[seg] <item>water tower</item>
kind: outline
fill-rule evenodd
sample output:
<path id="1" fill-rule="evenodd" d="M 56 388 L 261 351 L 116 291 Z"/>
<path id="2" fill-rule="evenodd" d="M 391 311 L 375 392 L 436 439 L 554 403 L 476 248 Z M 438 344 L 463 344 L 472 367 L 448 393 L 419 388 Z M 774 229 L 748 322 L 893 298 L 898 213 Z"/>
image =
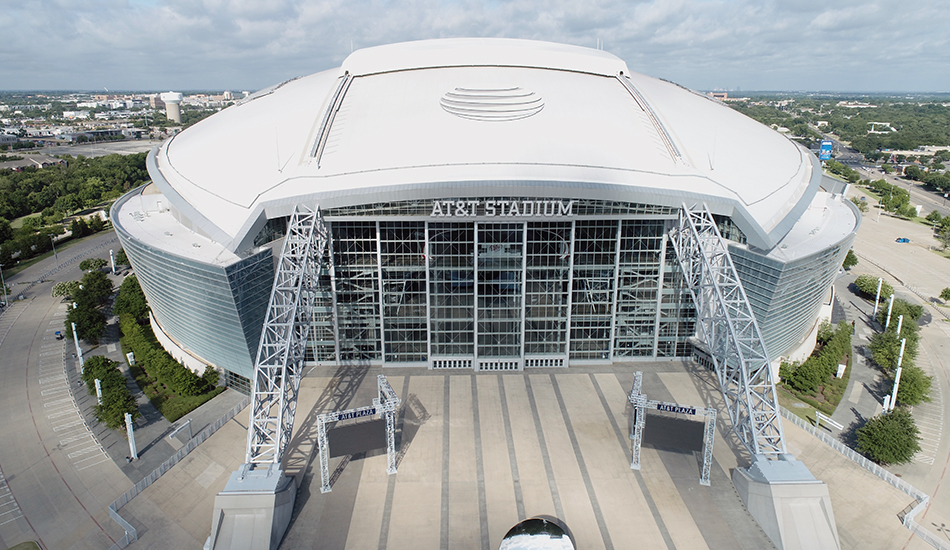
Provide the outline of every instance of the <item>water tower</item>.
<path id="1" fill-rule="evenodd" d="M 169 120 L 179 123 L 181 122 L 180 104 L 183 98 L 182 93 L 172 92 L 161 93 L 161 100 L 165 103 L 166 109 L 166 115 Z"/>

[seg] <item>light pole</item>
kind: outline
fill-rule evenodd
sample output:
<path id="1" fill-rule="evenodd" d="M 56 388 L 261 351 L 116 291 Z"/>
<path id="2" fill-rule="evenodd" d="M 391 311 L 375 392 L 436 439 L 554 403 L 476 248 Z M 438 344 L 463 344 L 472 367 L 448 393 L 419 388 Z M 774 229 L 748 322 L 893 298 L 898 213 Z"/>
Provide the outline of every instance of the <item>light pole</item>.
<path id="1" fill-rule="evenodd" d="M 894 294 L 890 294 L 889 303 L 887 314 L 884 330 L 887 331 L 890 322 L 892 309 L 894 300 Z"/>
<path id="2" fill-rule="evenodd" d="M 54 254 L 54 259 L 58 259 L 57 253 L 55 247 L 55 241 L 53 237 L 53 235 L 49 235 L 49 236 L 51 240 L 52 247 Z"/>
<path id="3" fill-rule="evenodd" d="M 2 285 L 3 289 L 4 303 L 4 307 L 7 307 L 9 303 L 6 289 L 5 282 L 3 279 L 2 272 L 3 264 L 0 264 L 0 285 Z"/>

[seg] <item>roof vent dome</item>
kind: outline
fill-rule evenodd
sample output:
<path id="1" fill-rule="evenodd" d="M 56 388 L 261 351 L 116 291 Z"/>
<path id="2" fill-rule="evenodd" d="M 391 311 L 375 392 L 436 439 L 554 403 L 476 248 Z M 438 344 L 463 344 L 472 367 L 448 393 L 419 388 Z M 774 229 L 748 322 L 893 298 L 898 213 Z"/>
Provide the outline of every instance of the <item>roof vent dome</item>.
<path id="1" fill-rule="evenodd" d="M 445 93 L 440 100 L 441 107 L 447 112 L 465 119 L 488 121 L 509 121 L 527 118 L 536 114 L 543 109 L 544 103 L 541 97 L 533 92 L 516 87 L 483 89 L 465 88 L 458 87 Z"/>

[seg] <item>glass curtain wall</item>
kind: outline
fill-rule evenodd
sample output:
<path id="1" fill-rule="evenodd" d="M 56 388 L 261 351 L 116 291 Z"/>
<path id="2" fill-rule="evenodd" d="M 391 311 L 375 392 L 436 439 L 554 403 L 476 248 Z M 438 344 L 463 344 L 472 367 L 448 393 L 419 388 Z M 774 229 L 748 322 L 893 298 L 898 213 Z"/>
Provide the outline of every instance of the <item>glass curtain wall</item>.
<path id="1" fill-rule="evenodd" d="M 610 355 L 610 339 L 614 298 L 618 220 L 579 220 L 575 222 L 570 347 L 570 358 L 575 359 L 608 359 Z"/>
<path id="2" fill-rule="evenodd" d="M 664 231 L 664 222 L 660 220 L 624 220 L 621 225 L 621 252 L 618 267 L 619 271 L 613 355 L 617 357 L 652 357 L 654 352 L 659 283 Z"/>
<path id="3" fill-rule="evenodd" d="M 380 222 L 381 272 L 382 281 L 384 358 L 388 362 L 424 362 L 428 359 L 426 270 L 425 265 L 425 222 Z"/>
<path id="4" fill-rule="evenodd" d="M 378 255 L 377 250 L 376 221 L 337 223 L 332 223 L 335 292 L 337 304 L 339 353 L 341 363 L 381 360 Z"/>
<path id="5" fill-rule="evenodd" d="M 430 223 L 428 231 L 429 249 L 430 330 L 432 358 L 474 357 L 474 283 L 475 279 L 474 262 L 475 236 L 473 223 Z M 470 360 L 450 363 L 454 366 L 472 366 Z"/>
<path id="6" fill-rule="evenodd" d="M 521 358 L 521 348 L 523 259 L 524 223 L 493 224 L 478 223 L 477 288 L 478 346 L 477 351 L 478 358 Z"/>
<path id="7" fill-rule="evenodd" d="M 571 246 L 571 222 L 541 222 L 528 224 L 525 257 L 526 266 L 524 332 L 524 351 L 526 358 L 558 356 L 566 358 Z"/>

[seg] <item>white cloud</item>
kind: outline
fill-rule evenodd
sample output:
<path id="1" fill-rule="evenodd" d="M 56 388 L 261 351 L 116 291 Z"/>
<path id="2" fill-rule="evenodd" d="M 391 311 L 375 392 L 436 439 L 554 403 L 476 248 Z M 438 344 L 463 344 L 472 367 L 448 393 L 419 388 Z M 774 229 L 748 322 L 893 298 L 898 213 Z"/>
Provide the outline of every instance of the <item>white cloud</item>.
<path id="1" fill-rule="evenodd" d="M 0 51 L 0 89 L 189 89 L 256 88 L 339 65 L 351 49 L 407 40 L 465 36 L 494 36 L 539 39 L 594 47 L 599 39 L 634 70 L 670 79 L 695 88 L 866 90 L 950 91 L 950 13 L 941 2 L 882 0 L 873 1 L 687 0 L 624 1 L 620 0 L 499 0 L 480 2 L 469 0 L 350 0 L 128 0 L 26 0 L 15 3 L 5 0 L 0 15 L 5 44 Z"/>

